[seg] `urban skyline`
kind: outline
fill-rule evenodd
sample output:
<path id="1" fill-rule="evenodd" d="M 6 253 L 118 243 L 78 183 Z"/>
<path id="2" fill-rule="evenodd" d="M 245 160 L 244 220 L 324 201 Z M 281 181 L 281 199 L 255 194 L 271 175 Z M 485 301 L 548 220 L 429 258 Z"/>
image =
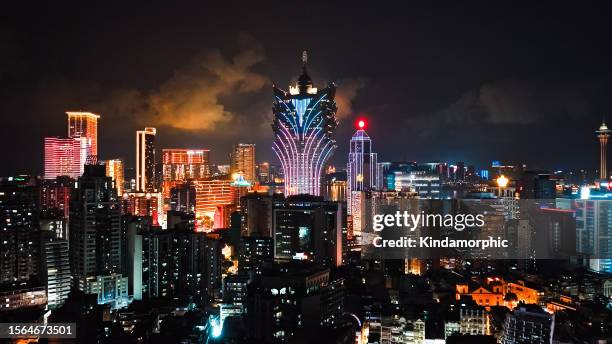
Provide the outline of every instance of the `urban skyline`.
<path id="1" fill-rule="evenodd" d="M 13 4 L 0 24 L 0 119 L 0 339 L 18 343 L 171 344 L 545 344 L 612 343 L 612 166 L 608 160 L 612 103 L 612 52 L 607 31 L 611 4 L 502 3 L 400 4 L 312 3 L 203 3 L 167 7 L 160 4 Z"/>
<path id="2" fill-rule="evenodd" d="M 587 132 L 611 111 L 609 98 L 610 52 L 604 32 L 605 3 L 579 9 L 537 4 L 528 12 L 508 5 L 432 7 L 410 7 L 383 20 L 382 10 L 366 11 L 362 8 L 325 4 L 330 13 L 339 14 L 329 27 L 342 37 L 361 37 L 375 44 L 373 49 L 346 41 L 329 40 L 324 34 L 311 37 L 286 21 L 282 26 L 301 39 L 287 40 L 283 49 L 278 48 L 264 26 L 255 24 L 268 18 L 272 8 L 240 7 L 240 11 L 253 22 L 224 22 L 225 31 L 215 36 L 195 24 L 203 20 L 214 26 L 220 20 L 202 8 L 177 8 L 174 18 L 182 18 L 180 25 L 159 19 L 160 14 L 151 8 L 149 15 L 138 18 L 141 27 L 151 27 L 150 37 L 160 37 L 162 46 L 136 39 L 138 30 L 118 30 L 135 24 L 126 13 L 138 13 L 136 5 L 128 5 L 125 14 L 101 7 L 91 12 L 81 7 L 63 8 L 15 8 L 15 13 L 37 18 L 35 27 L 8 17 L 1 35 L 7 51 L 2 64 L 0 114 L 7 119 L 0 133 L 0 147 L 18 145 L 27 157 L 40 154 L 39 137 L 65 135 L 58 120 L 65 110 L 83 109 L 101 114 L 100 139 L 106 143 L 99 152 L 102 158 L 122 157 L 131 166 L 136 157 L 122 148 L 133 142 L 133 131 L 148 125 L 160 129 L 159 142 L 161 146 L 201 147 L 213 149 L 212 162 L 224 164 L 234 143 L 248 141 L 263 149 L 270 140 L 268 92 L 273 83 L 284 85 L 299 75 L 294 59 L 302 50 L 311 50 L 310 65 L 319 82 L 334 81 L 339 85 L 340 110 L 337 142 L 344 142 L 352 135 L 352 124 L 358 115 L 370 119 L 370 135 L 379 136 L 392 130 L 396 134 L 378 144 L 381 161 L 417 160 L 470 161 L 481 166 L 492 160 L 517 161 L 546 152 L 527 164 L 546 169 L 588 168 L 597 163 L 599 156 L 579 154 L 593 145 Z M 4 174 L 33 171 L 42 173 L 41 163 L 17 156 L 0 166 Z M 208 77 L 227 65 L 241 77 L 229 86 Z M 171 95 L 203 102 L 194 113 L 178 106 Z M 105 39 L 99 31 L 78 30 L 78 26 L 96 23 L 111 39 Z M 369 23 L 353 33 L 348 30 L 350 18 L 358 18 L 361 23 Z M 392 44 L 386 32 L 403 33 L 404 44 Z M 127 31 L 129 41 L 142 41 L 143 49 L 133 49 L 120 38 Z M 310 22 L 315 14 L 310 10 L 300 12 L 295 19 Z M 191 91 L 187 84 L 202 82 L 207 91 Z M 261 149 L 262 160 L 272 161 L 274 152 Z M 574 137 L 579 144 L 560 143 L 561 137 Z M 71 20 L 87 12 L 88 24 Z M 232 65 L 233 57 L 242 56 L 244 65 Z M 402 146 L 422 146 L 422 150 L 398 150 Z M 337 157 L 346 155 L 347 145 L 339 147 Z M 39 128 L 28 128 L 26 123 L 43 123 Z M 141 64 L 119 58 L 127 54 Z M 348 59 L 333 55 L 331 51 L 341 51 Z M 232 92 L 243 82 L 245 91 Z M 22 33 L 32 33 L 32 40 L 24 39 Z M 200 61 L 214 69 L 200 68 Z M 126 123 L 121 126 L 112 125 L 116 120 Z M 168 105 L 168 112 L 160 112 L 164 104 Z M 49 54 L 30 53 L 45 49 Z M 459 20 L 455 27 L 449 17 Z M 411 23 L 405 29 L 398 23 Z M 111 75 L 122 75 L 121 81 Z"/>

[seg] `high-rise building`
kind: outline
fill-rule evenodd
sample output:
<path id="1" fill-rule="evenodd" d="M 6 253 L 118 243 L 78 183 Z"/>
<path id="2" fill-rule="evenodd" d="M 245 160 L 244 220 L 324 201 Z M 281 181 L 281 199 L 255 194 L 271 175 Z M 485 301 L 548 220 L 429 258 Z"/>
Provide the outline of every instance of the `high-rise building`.
<path id="1" fill-rule="evenodd" d="M 204 149 L 162 149 L 163 164 L 162 171 L 162 191 L 165 198 L 169 198 L 171 189 L 175 186 L 189 179 L 200 178 L 206 178 L 210 176 L 210 150 Z"/>
<path id="2" fill-rule="evenodd" d="M 85 143 L 86 138 L 69 138 L 47 137 L 44 140 L 44 179 L 54 179 L 60 176 L 68 176 L 75 179 L 79 177 L 82 173 L 87 156 L 87 147 Z"/>
<path id="3" fill-rule="evenodd" d="M 372 140 L 365 131 L 365 120 L 358 120 L 358 129 L 351 138 L 347 169 L 348 187 L 349 193 L 352 191 L 365 191 L 377 188 L 377 154 L 372 152 Z"/>
<path id="4" fill-rule="evenodd" d="M 599 140 L 600 144 L 600 179 L 608 179 L 607 172 L 607 146 L 608 140 L 612 131 L 607 126 L 605 122 L 602 122 L 602 125 L 595 131 Z"/>
<path id="5" fill-rule="evenodd" d="M 14 177 L 0 178 L 0 252 L 2 252 L 2 259 L 0 259 L 0 286 L 16 289 L 28 286 L 29 281 L 38 278 L 39 256 L 39 244 L 40 240 L 38 216 L 38 191 L 36 187 L 34 178 L 27 176 L 16 176 Z"/>
<path id="6" fill-rule="evenodd" d="M 51 225 L 53 221 L 57 224 L 55 231 L 57 238 L 63 239 L 67 239 L 69 212 L 69 206 L 70 198 L 74 184 L 74 179 L 67 177 L 59 177 L 53 180 L 41 180 L 39 186 L 39 204 L 41 229 L 45 229 L 42 224 L 44 220 Z"/>
<path id="7" fill-rule="evenodd" d="M 377 154 L 372 152 L 372 142 L 370 138 L 364 130 L 366 124 L 364 120 L 358 120 L 357 125 L 358 129 L 351 138 L 347 169 L 347 197 L 348 213 L 352 219 L 352 231 L 353 235 L 360 235 L 366 224 L 361 220 L 363 216 L 362 212 L 364 199 L 366 194 L 363 192 L 378 188 L 376 184 L 378 180 L 377 173 Z"/>
<path id="8" fill-rule="evenodd" d="M 40 268 L 40 234 L 38 216 L 38 192 L 35 179 L 28 176 L 17 176 L 13 177 L 0 178 L 0 252 L 2 252 L 0 262 L 0 298 L 1 302 L 0 313 L 33 308 L 39 309 L 44 307 L 47 301 L 46 289 L 39 274 Z"/>
<path id="9" fill-rule="evenodd" d="M 241 232 L 243 236 L 253 236 L 272 237 L 272 227 L 273 205 L 275 200 L 282 199 L 282 195 L 276 194 L 270 195 L 266 193 L 251 193 L 240 198 Z"/>
<path id="10" fill-rule="evenodd" d="M 557 207 L 561 209 L 569 210 L 574 212 L 576 228 L 575 240 L 576 244 L 576 253 L 584 257 L 595 257 L 595 259 L 588 259 L 589 268 L 596 271 L 612 272 L 612 235 L 612 200 L 603 198 L 589 197 L 584 196 L 583 199 L 557 199 Z"/>
<path id="11" fill-rule="evenodd" d="M 85 292 L 98 290 L 103 293 L 107 291 L 99 288 L 101 283 L 110 283 L 122 291 L 123 281 L 121 274 L 121 205 L 111 178 L 106 176 L 105 165 L 86 165 L 84 175 L 78 179 L 71 199 L 69 232 L 70 244 L 70 263 L 75 286 L 80 290 Z M 112 302 L 116 305 L 123 303 L 120 299 L 109 299 L 106 295 L 98 295 L 99 301 Z M 120 298 L 124 294 L 113 294 Z M 127 285 L 125 289 L 127 295 Z"/>
<path id="12" fill-rule="evenodd" d="M 155 191 L 155 143 L 156 129 L 154 128 L 148 127 L 136 132 L 136 191 L 145 192 Z"/>
<path id="13" fill-rule="evenodd" d="M 111 177 L 114 182 L 115 187 L 117 191 L 117 195 L 121 197 L 124 192 L 124 165 L 123 160 L 119 159 L 111 159 L 105 161 L 106 171 L 106 176 Z"/>
<path id="14" fill-rule="evenodd" d="M 327 163 L 337 146 L 333 135 L 338 123 L 335 116 L 337 109 L 334 99 L 336 86 L 332 83 L 325 88 L 320 90 L 314 87 L 312 80 L 306 70 L 306 53 L 303 55 L 303 70 L 295 87 L 290 86 L 288 92 L 273 86 L 274 97 L 273 110 L 274 115 L 273 128 L 275 139 L 273 143 L 273 149 L 279 159 L 282 166 L 284 177 L 284 192 L 287 196 L 301 194 L 321 195 L 322 190 L 322 180 Z"/>
<path id="15" fill-rule="evenodd" d="M 43 243 L 41 247 L 44 254 L 42 259 L 43 267 L 42 272 L 46 280 L 47 290 L 47 296 L 48 308 L 53 309 L 60 307 L 68 297 L 71 287 L 71 280 L 69 258 L 69 245 L 68 240 L 55 238 L 55 233 L 49 233 L 50 235 L 43 238 Z"/>
<path id="16" fill-rule="evenodd" d="M 256 168 L 256 155 L 255 144 L 239 143 L 233 147 L 233 150 L 231 154 L 231 163 L 230 174 L 241 173 L 246 181 L 252 183 L 257 180 L 256 175 L 255 166 Z"/>
<path id="17" fill-rule="evenodd" d="M 68 138 L 84 138 L 86 149 L 86 156 L 97 156 L 98 152 L 97 147 L 97 123 L 100 116 L 90 112 L 72 112 L 70 111 L 66 113 L 68 117 Z"/>
<path id="18" fill-rule="evenodd" d="M 149 295 L 152 297 L 193 296 L 196 302 L 203 304 L 210 300 L 215 293 L 221 286 L 221 246 L 219 240 L 204 233 L 197 233 L 186 227 L 182 229 L 170 229 L 151 233 L 146 241 L 150 245 L 144 248 L 148 263 L 148 281 L 142 281 L 148 284 Z"/>
<path id="19" fill-rule="evenodd" d="M 144 216 L 122 215 L 122 270 L 128 279 L 128 294 L 133 296 L 134 300 L 141 300 L 145 297 L 149 297 L 150 261 L 150 241 L 153 225 L 151 216 Z"/>
<path id="20" fill-rule="evenodd" d="M 295 259 L 312 261 L 327 266 L 338 266 L 342 264 L 346 240 L 346 236 L 343 226 L 346 214 L 341 203 L 324 201 L 321 196 L 298 195 L 274 201 L 273 210 L 273 218 L 274 258 L 278 261 L 287 261 Z"/>
<path id="21" fill-rule="evenodd" d="M 501 343 L 506 344 L 531 343 L 538 344 L 551 343 L 554 329 L 554 314 L 550 314 L 546 312 L 539 306 L 530 304 L 521 305 L 508 314 L 503 325 L 503 334 Z"/>

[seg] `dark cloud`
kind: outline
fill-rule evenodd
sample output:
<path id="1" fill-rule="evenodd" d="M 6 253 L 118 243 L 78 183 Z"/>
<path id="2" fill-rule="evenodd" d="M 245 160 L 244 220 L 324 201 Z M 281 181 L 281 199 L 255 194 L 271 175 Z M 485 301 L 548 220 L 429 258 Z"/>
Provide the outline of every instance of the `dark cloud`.
<path id="1" fill-rule="evenodd" d="M 509 79 L 483 83 L 479 88 L 470 90 L 442 109 L 431 113 L 417 116 L 409 121 L 421 136 L 429 136 L 436 132 L 455 128 L 514 125 L 538 125 L 550 120 L 552 125 L 556 125 L 560 121 L 575 121 L 589 117 L 592 111 L 593 98 L 600 86 L 596 84 L 586 84 L 582 83 L 570 84 L 555 83 L 546 81 Z"/>
<path id="2" fill-rule="evenodd" d="M 366 78 L 346 78 L 340 80 L 337 82 L 338 86 L 336 96 L 336 101 L 338 108 L 337 116 L 340 120 L 354 115 L 355 110 L 353 108 L 353 104 L 358 96 L 358 92 L 366 86 Z"/>

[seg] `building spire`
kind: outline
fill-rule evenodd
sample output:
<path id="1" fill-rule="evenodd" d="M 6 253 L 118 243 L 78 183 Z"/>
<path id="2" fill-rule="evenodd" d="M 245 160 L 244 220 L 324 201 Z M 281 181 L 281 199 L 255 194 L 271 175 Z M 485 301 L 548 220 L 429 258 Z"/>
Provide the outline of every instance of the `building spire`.
<path id="1" fill-rule="evenodd" d="M 306 93 L 308 89 L 312 87 L 313 85 L 312 79 L 310 77 L 307 72 L 306 66 L 308 59 L 308 54 L 306 50 L 304 50 L 302 54 L 302 60 L 303 64 L 302 69 L 302 73 L 300 77 L 298 79 L 298 88 L 301 94 L 302 93 Z"/>

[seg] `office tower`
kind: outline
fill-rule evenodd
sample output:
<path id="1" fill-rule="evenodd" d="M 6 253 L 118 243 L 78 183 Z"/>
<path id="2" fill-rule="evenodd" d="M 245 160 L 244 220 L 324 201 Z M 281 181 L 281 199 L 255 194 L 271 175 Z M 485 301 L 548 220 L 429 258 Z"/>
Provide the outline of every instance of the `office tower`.
<path id="1" fill-rule="evenodd" d="M 44 179 L 54 179 L 60 176 L 67 176 L 75 179 L 82 175 L 83 169 L 87 156 L 87 146 L 85 143 L 86 138 L 70 138 L 44 137 Z"/>
<path id="2" fill-rule="evenodd" d="M 84 175 L 78 179 L 71 199 L 69 232 L 70 244 L 70 261 L 75 287 L 84 292 L 97 293 L 99 302 L 104 303 L 111 303 L 113 307 L 118 307 L 125 302 L 127 295 L 127 278 L 121 277 L 121 205 L 111 178 L 107 177 L 104 165 L 86 165 Z M 112 288 L 118 293 L 113 293 L 110 299 L 103 289 L 107 287 Z M 123 291 L 125 283 L 125 296 Z"/>
<path id="3" fill-rule="evenodd" d="M 55 233 L 50 233 L 43 237 L 43 244 L 41 245 L 43 256 L 41 260 L 43 264 L 42 272 L 47 286 L 47 301 L 49 309 L 55 309 L 61 306 L 68 297 L 71 287 L 71 279 L 69 259 L 69 247 L 68 240 L 55 238 Z"/>
<path id="4" fill-rule="evenodd" d="M 98 152 L 97 147 L 97 123 L 100 116 L 96 114 L 88 112 L 66 112 L 68 119 L 68 138 L 83 138 L 86 149 L 85 150 L 85 157 L 93 156 L 97 156 Z"/>
<path id="5" fill-rule="evenodd" d="M 508 314 L 503 325 L 503 335 L 500 343 L 507 344 L 531 343 L 538 344 L 551 343 L 554 329 L 554 314 L 550 314 L 546 312 L 539 306 L 531 304 L 520 305 L 514 309 L 512 313 Z"/>
<path id="6" fill-rule="evenodd" d="M 0 285 L 14 289 L 28 286 L 29 280 L 38 278 L 39 258 L 39 244 L 40 240 L 38 216 L 38 192 L 34 178 L 27 176 L 10 177 L 0 178 L 0 249 L 3 257 L 0 261 Z"/>
<path id="7" fill-rule="evenodd" d="M 347 197 L 348 213 L 352 219 L 352 233 L 355 235 L 360 235 L 366 224 L 362 221 L 362 217 L 366 214 L 362 214 L 362 202 L 364 202 L 365 191 L 369 191 L 377 188 L 376 182 L 378 181 L 377 172 L 377 154 L 372 152 L 372 141 L 365 131 L 365 121 L 360 119 L 357 123 L 358 130 L 355 132 L 350 141 L 350 148 L 347 167 Z"/>
<path id="8" fill-rule="evenodd" d="M 124 193 L 124 164 L 122 159 L 118 159 L 105 160 L 106 172 L 106 176 L 111 177 L 114 182 L 114 185 L 117 191 L 117 194 L 120 198 Z"/>
<path id="9" fill-rule="evenodd" d="M 600 143 L 600 179 L 608 179 L 607 172 L 607 146 L 608 140 L 612 131 L 608 128 L 605 122 L 602 122 L 602 124 L 596 132 Z"/>
<path id="10" fill-rule="evenodd" d="M 336 142 L 333 137 L 334 132 L 338 123 L 335 116 L 337 109 L 334 99 L 336 86 L 332 83 L 322 90 L 315 88 L 311 79 L 306 70 L 306 55 L 304 52 L 303 61 L 303 70 L 295 87 L 290 86 L 288 92 L 273 86 L 274 97 L 273 110 L 274 120 L 272 125 L 275 137 L 273 144 L 273 149 L 282 166 L 284 177 L 284 192 L 286 196 L 302 194 L 320 195 L 324 170 L 330 157 L 336 149 Z"/>
<path id="11" fill-rule="evenodd" d="M 273 239 L 271 237 L 251 236 L 243 236 L 241 239 L 241 243 L 239 253 L 239 267 L 240 271 L 253 272 L 256 274 L 260 274 L 264 266 L 272 263 L 274 259 Z"/>
<path id="12" fill-rule="evenodd" d="M 155 191 L 155 143 L 156 129 L 154 128 L 148 127 L 136 132 L 136 191 L 143 192 L 150 192 Z"/>
<path id="13" fill-rule="evenodd" d="M 341 203 L 324 201 L 320 196 L 303 195 L 291 196 L 284 200 L 274 201 L 273 218 L 274 258 L 278 261 L 288 261 L 294 259 L 301 259 L 313 261 L 324 266 L 337 266 L 342 265 L 346 236 L 342 228 L 346 214 Z"/>
<path id="14" fill-rule="evenodd" d="M 256 165 L 256 161 L 255 144 L 239 143 L 233 147 L 233 150 L 231 154 L 231 161 L 230 174 L 241 173 L 244 177 L 244 179 L 250 183 L 252 183 L 257 180 L 255 170 Z"/>
<path id="15" fill-rule="evenodd" d="M 197 178 L 206 178 L 210 176 L 210 150 L 204 149 L 162 149 L 163 164 L 162 171 L 162 191 L 165 198 L 169 198 L 172 187 L 182 183 L 187 180 Z"/>

